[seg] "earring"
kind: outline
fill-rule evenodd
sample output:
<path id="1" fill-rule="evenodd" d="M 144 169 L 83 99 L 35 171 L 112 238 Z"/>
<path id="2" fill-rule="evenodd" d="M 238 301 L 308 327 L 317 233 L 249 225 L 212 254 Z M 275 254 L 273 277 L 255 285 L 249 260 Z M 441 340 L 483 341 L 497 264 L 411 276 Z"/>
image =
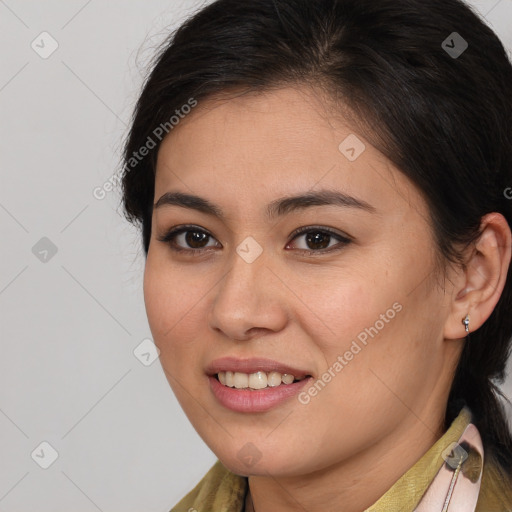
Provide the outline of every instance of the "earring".
<path id="1" fill-rule="evenodd" d="M 462 321 L 462 322 L 465 326 L 465 330 L 468 334 L 469 330 L 469 315 L 467 314 L 465 318 Z"/>

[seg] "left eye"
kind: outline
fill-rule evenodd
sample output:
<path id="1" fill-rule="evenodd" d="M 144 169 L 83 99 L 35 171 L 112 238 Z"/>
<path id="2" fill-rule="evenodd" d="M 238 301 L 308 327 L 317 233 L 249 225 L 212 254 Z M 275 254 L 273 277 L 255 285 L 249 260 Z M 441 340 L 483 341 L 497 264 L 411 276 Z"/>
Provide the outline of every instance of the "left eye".
<path id="1" fill-rule="evenodd" d="M 316 228 L 309 227 L 297 229 L 291 236 L 293 240 L 303 237 L 307 247 L 296 249 L 302 252 L 311 253 L 323 253 L 338 249 L 350 243 L 351 239 L 327 228 Z M 203 230 L 192 226 L 183 226 L 178 228 L 173 228 L 164 235 L 158 238 L 158 240 L 168 244 L 172 250 L 176 252 L 201 253 L 203 249 L 207 248 L 216 247 L 208 244 L 209 239 L 215 240 L 210 234 Z M 332 245 L 333 239 L 338 239 L 338 244 Z M 176 242 L 181 240 L 181 245 Z M 291 245 L 287 244 L 286 249 Z"/>
<path id="2" fill-rule="evenodd" d="M 306 228 L 302 228 L 293 233 L 293 240 L 301 237 L 305 237 L 304 240 L 307 247 L 305 248 L 300 248 L 298 249 L 309 253 L 330 252 L 334 246 L 336 249 L 341 248 L 335 246 L 344 246 L 351 242 L 349 238 L 336 233 L 329 229 L 325 228 L 313 228 L 310 227 Z M 333 240 L 333 238 L 339 240 L 338 244 L 330 245 Z"/>

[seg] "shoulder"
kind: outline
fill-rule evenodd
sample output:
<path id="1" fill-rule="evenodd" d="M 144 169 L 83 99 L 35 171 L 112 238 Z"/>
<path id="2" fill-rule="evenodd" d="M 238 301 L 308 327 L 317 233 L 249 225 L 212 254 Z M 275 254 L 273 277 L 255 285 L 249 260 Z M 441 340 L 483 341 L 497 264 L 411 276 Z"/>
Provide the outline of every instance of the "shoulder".
<path id="1" fill-rule="evenodd" d="M 210 512 L 213 510 L 221 510 L 225 512 L 239 512 L 243 503 L 247 487 L 247 478 L 234 474 L 229 470 L 218 460 L 210 469 L 195 487 L 181 500 L 169 512 Z"/>

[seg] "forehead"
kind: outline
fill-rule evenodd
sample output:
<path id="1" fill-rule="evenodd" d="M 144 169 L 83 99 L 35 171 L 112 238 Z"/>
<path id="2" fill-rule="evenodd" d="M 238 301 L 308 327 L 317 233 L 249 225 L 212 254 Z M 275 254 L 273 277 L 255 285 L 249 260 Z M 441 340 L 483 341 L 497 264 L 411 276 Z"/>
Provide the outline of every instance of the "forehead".
<path id="1" fill-rule="evenodd" d="M 233 95 L 203 101 L 166 136 L 159 149 L 155 187 L 155 199 L 165 192 L 175 188 L 203 195 L 220 193 L 248 204 L 292 193 L 300 193 L 317 188 L 334 188 L 360 197 L 381 209 L 401 207 L 405 209 L 414 203 L 416 209 L 421 208 L 421 197 L 409 180 L 360 133 L 355 130 L 341 112 L 336 112 L 310 88 L 291 87 L 258 93 Z"/>

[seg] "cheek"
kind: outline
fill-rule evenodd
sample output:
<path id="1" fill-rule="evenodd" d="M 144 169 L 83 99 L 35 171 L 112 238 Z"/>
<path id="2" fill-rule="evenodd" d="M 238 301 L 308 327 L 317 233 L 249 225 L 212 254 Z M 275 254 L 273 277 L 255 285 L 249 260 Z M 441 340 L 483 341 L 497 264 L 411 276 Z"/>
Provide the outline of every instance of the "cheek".
<path id="1" fill-rule="evenodd" d="M 175 353 L 183 348 L 192 349 L 191 345 L 198 342 L 196 331 L 200 323 L 199 319 L 204 313 L 201 309 L 205 291 L 210 287 L 206 287 L 199 271 L 193 276 L 183 277 L 183 272 L 179 271 L 168 263 L 159 263 L 156 257 L 151 259 L 148 254 L 144 275 L 144 298 L 147 317 L 155 343 L 161 351 L 161 355 L 165 360 L 170 352 Z"/>
<path id="2" fill-rule="evenodd" d="M 146 312 L 154 343 L 160 351 L 160 363 L 171 388 L 185 413 L 189 416 L 195 409 L 196 397 L 201 396 L 201 391 L 204 387 L 202 368 L 199 364 L 202 338 L 198 331 L 201 321 L 206 313 L 202 310 L 205 291 L 211 287 L 201 287 L 197 277 L 183 279 L 183 273 L 170 266 L 168 261 L 159 265 L 155 258 L 151 259 L 148 256 L 144 274 L 144 297 Z M 193 417 L 188 417 L 192 421 Z"/>
<path id="3" fill-rule="evenodd" d="M 302 274 L 300 281 L 300 297 L 303 304 L 301 308 L 304 314 L 298 315 L 297 321 L 302 323 L 302 329 L 310 335 L 312 339 L 321 344 L 323 350 L 337 354 L 342 353 L 350 347 L 351 341 L 359 336 L 364 340 L 365 328 L 370 328 L 377 320 L 381 324 L 380 315 L 391 309 L 389 316 L 395 316 L 395 312 L 392 308 L 398 293 L 388 278 L 384 275 L 376 275 L 368 265 L 363 271 L 351 266 L 350 271 L 343 268 L 334 271 L 331 267 L 324 276 L 317 273 Z M 378 279 L 384 282 L 379 283 Z"/>
<path id="4" fill-rule="evenodd" d="M 428 318 L 420 314 L 425 302 L 433 301 L 435 297 L 424 297 L 424 301 L 409 297 L 396 287 L 380 288 L 385 291 L 379 297 L 354 290 L 353 300 L 346 301 L 346 310 L 334 328 L 338 337 L 337 343 L 323 343 L 322 350 L 325 357 L 324 377 L 331 382 L 321 392 L 322 398 L 312 407 L 318 407 L 318 414 L 325 414 L 326 409 L 333 416 L 332 423 L 338 425 L 342 423 L 355 438 L 370 427 L 367 423 L 369 414 L 379 419 L 372 428 L 379 429 L 389 428 L 390 415 L 396 419 L 404 415 L 407 409 L 406 404 L 412 404 L 435 385 L 436 366 L 435 349 L 431 338 L 437 334 Z M 351 418 L 350 425 L 345 423 L 345 418 Z M 347 299 L 339 297 L 338 304 Z"/>
<path id="5" fill-rule="evenodd" d="M 345 377 L 334 379 L 338 383 L 329 387 L 333 390 L 339 386 L 349 389 L 363 403 L 375 397 L 375 386 L 382 388 L 382 394 L 386 395 L 386 388 L 370 370 L 383 378 L 389 378 L 399 389 L 428 368 L 428 334 L 432 335 L 432 325 L 422 312 L 435 298 L 420 287 L 413 294 L 409 293 L 417 282 L 419 273 L 412 265 L 405 265 L 395 257 L 395 265 L 383 265 L 382 261 L 367 262 L 350 265 L 350 272 L 343 269 L 325 276 L 319 274 L 302 276 L 302 299 L 306 307 L 302 308 L 303 314 L 298 315 L 302 330 L 308 333 L 324 357 L 320 372 L 328 371 Z M 338 356 L 344 358 L 340 363 Z"/>

